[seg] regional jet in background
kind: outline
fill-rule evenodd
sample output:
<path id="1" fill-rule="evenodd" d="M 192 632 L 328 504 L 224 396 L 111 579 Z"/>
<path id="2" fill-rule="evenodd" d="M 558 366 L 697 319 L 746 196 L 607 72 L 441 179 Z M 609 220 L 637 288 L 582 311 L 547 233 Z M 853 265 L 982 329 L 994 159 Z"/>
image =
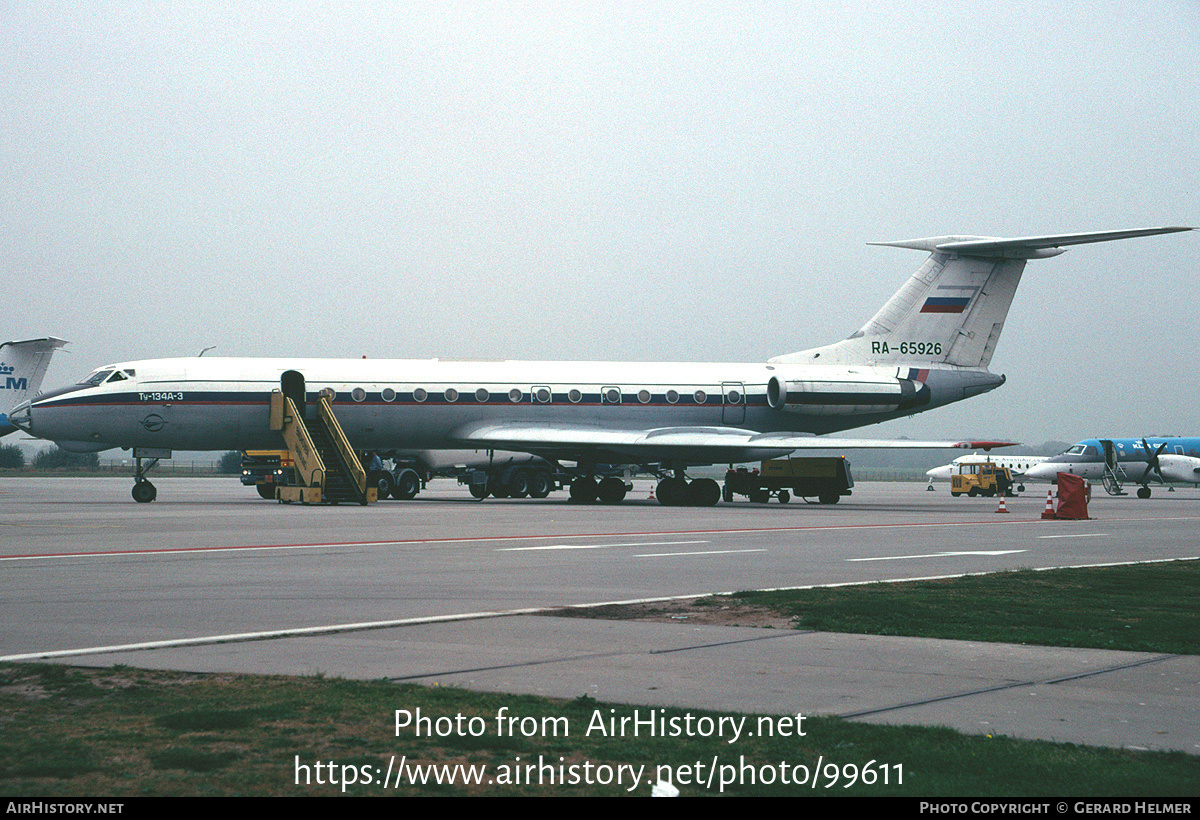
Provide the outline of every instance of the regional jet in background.
<path id="1" fill-rule="evenodd" d="M 797 450 L 879 448 L 986 448 L 1001 442 L 921 442 L 817 437 L 923 412 L 990 391 L 1006 380 L 987 371 L 1026 261 L 1059 255 L 1066 246 L 1193 230 L 1178 226 L 1134 230 L 1016 238 L 945 236 L 879 244 L 929 252 L 929 258 L 861 329 L 843 341 L 754 363 L 545 362 L 349 359 L 165 359 L 117 363 L 97 368 L 79 384 L 46 394 L 13 410 L 12 421 L 27 432 L 81 452 L 119 447 L 194 450 L 263 449 L 281 444 L 269 410 L 272 390 L 292 400 L 302 415 L 311 411 L 318 391 L 331 391 L 335 414 L 353 449 L 384 454 L 423 449 L 489 449 L 530 453 L 557 464 L 573 463 L 572 498 L 618 502 L 627 492 L 621 479 L 596 481 L 598 465 L 622 465 L 660 477 L 656 495 L 666 505 L 715 505 L 722 495 L 716 480 L 687 480 L 686 469 L 697 465 L 740 463 L 784 456 Z M 148 502 L 156 495 L 139 465 L 135 474 L 134 498 Z"/>
<path id="2" fill-rule="evenodd" d="M 54 352 L 65 345 L 66 341 L 53 337 L 45 337 L 28 340 L 0 342 L 0 436 L 15 432 L 17 428 L 8 422 L 7 415 L 3 412 L 37 395 Z"/>
<path id="3" fill-rule="evenodd" d="M 930 486 L 934 480 L 949 482 L 954 474 L 958 473 L 960 465 L 990 462 L 1009 469 L 1015 480 L 1019 482 L 1030 477 L 1027 472 L 1030 468 L 1047 460 L 1046 456 L 1000 454 L 992 455 L 974 453 L 956 458 L 949 464 L 928 470 L 926 474 L 930 481 Z M 1023 492 L 1025 487 L 1019 483 L 1016 490 Z"/>
<path id="4" fill-rule="evenodd" d="M 1128 482 L 1140 485 L 1136 495 L 1144 499 L 1152 496 L 1148 482 L 1200 484 L 1200 438 L 1161 437 L 1120 439 L 1092 439 L 1079 442 L 1063 452 L 1026 471 L 1026 478 L 1053 481 L 1058 472 L 1070 473 L 1095 481 L 1101 481 L 1110 495 L 1124 495 L 1122 484 Z"/>

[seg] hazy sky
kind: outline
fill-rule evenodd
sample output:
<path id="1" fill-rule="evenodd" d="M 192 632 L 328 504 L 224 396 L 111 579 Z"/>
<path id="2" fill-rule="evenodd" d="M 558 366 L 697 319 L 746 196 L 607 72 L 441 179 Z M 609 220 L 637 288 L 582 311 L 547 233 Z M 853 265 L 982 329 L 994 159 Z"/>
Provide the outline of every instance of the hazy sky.
<path id="1" fill-rule="evenodd" d="M 946 234 L 1021 235 L 1200 223 L 1200 5 L 1195 0 L 1053 3 L 686 2 L 613 4 L 380 2 L 18 3 L 0 1 L 0 273 L 9 305 L 0 339 L 56 334 L 72 342 L 51 367 L 47 386 L 65 383 L 106 362 L 176 355 L 266 355 L 754 361 L 843 338 L 860 327 L 925 259 L 920 252 L 866 246 L 867 242 Z M 1198 434 L 1197 232 L 1079 248 L 1029 265 L 992 365 L 1009 383 L 988 396 L 862 432 L 874 436 L 1004 436 L 1034 443 L 1099 435 Z"/>

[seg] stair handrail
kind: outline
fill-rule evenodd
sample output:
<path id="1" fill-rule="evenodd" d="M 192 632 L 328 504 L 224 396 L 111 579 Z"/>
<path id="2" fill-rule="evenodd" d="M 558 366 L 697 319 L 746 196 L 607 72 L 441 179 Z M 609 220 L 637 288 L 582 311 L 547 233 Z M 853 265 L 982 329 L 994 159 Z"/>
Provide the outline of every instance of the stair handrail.
<path id="1" fill-rule="evenodd" d="M 367 483 L 366 473 L 335 416 L 332 409 L 332 392 L 328 387 L 318 393 L 318 413 L 342 459 L 349 475 L 354 481 L 360 498 L 365 498 Z"/>
<path id="2" fill-rule="evenodd" d="M 308 487 L 323 487 L 326 468 L 304 424 L 297 407 L 291 398 L 286 397 L 278 389 L 271 393 L 270 428 L 281 433 L 294 461 L 294 468 L 301 485 Z"/>

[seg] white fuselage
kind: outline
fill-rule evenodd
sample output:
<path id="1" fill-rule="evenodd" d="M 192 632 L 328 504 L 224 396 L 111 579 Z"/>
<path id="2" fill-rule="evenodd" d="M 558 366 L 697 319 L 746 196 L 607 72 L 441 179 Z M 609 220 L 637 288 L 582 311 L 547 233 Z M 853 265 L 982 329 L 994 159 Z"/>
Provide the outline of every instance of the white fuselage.
<path id="1" fill-rule="evenodd" d="M 1063 453 L 1046 460 L 1029 471 L 1027 477 L 1042 480 L 1053 481 L 1059 472 L 1076 475 L 1095 482 L 1103 480 L 1110 463 L 1118 482 L 1130 481 L 1141 484 L 1151 481 L 1161 482 L 1200 483 L 1200 437 L 1150 437 L 1146 439 L 1135 438 L 1115 439 L 1092 439 L 1079 442 Z"/>
<path id="2" fill-rule="evenodd" d="M 320 389 L 333 390 L 336 416 L 356 448 L 381 450 L 450 449 L 472 446 L 468 433 L 482 425 L 502 425 L 518 430 L 524 425 L 612 431 L 673 428 L 823 433 L 865 425 L 945 404 L 998 385 L 1003 379 L 979 371 L 920 370 L 920 382 L 909 378 L 909 368 L 804 366 L 762 363 L 677 363 L 193 358 L 128 362 L 97 369 L 87 383 L 47 394 L 20 408 L 20 425 L 33 434 L 79 450 L 133 447 L 203 450 L 268 448 L 279 444 L 278 434 L 269 430 L 269 397 L 288 373 L 302 377 L 301 392 L 310 402 Z M 556 457 L 571 458 L 570 453 L 543 447 Z M 596 457 L 610 457 L 621 453 L 601 452 Z"/>
<path id="3" fill-rule="evenodd" d="M 1047 456 L 1015 455 L 1002 455 L 988 456 L 976 454 L 959 457 L 949 464 L 934 468 L 925 473 L 931 480 L 944 481 L 950 481 L 952 476 L 958 473 L 961 464 L 973 464 L 990 462 L 1009 469 L 1013 476 L 1025 479 L 1030 479 L 1028 471 L 1037 465 L 1047 460 Z"/>

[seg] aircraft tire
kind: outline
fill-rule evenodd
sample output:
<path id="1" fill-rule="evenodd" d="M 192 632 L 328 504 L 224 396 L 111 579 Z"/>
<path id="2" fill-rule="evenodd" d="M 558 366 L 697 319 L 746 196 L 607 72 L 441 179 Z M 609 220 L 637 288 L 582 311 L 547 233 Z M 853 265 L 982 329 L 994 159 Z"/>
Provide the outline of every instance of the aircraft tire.
<path id="1" fill-rule="evenodd" d="M 1151 497 L 1151 491 L 1149 487 L 1144 486 L 1138 489 L 1137 494 L 1140 499 L 1147 499 Z"/>
<path id="2" fill-rule="evenodd" d="M 661 505 L 668 506 L 684 506 L 687 496 L 687 483 L 681 478 L 668 478 L 660 481 L 656 489 L 656 496 Z"/>
<path id="3" fill-rule="evenodd" d="M 571 483 L 570 492 L 570 497 L 572 501 L 580 503 L 587 503 L 597 500 L 598 485 L 594 479 L 587 477 L 581 477 L 576 479 Z"/>
<path id="4" fill-rule="evenodd" d="M 552 485 L 552 479 L 551 475 L 547 470 L 541 469 L 534 469 L 530 475 L 529 484 L 529 496 L 536 499 L 546 498 L 550 494 Z"/>
<path id="5" fill-rule="evenodd" d="M 416 496 L 420 489 L 420 479 L 416 472 L 412 470 L 404 470 L 395 481 L 394 485 L 391 491 L 392 497 L 401 500 L 410 500 Z"/>
<path id="6" fill-rule="evenodd" d="M 156 499 L 157 492 L 155 487 L 151 482 L 143 480 L 135 483 L 131 493 L 134 500 L 139 503 L 149 503 Z"/>
<path id="7" fill-rule="evenodd" d="M 720 485 L 714 479 L 697 479 L 692 481 L 687 485 L 686 496 L 686 505 L 691 506 L 714 506 L 720 501 L 721 495 Z"/>
<path id="8" fill-rule="evenodd" d="M 600 501 L 607 504 L 613 504 L 620 503 L 624 498 L 626 494 L 625 482 L 613 476 L 609 476 L 601 480 L 597 487 L 597 494 Z"/>

